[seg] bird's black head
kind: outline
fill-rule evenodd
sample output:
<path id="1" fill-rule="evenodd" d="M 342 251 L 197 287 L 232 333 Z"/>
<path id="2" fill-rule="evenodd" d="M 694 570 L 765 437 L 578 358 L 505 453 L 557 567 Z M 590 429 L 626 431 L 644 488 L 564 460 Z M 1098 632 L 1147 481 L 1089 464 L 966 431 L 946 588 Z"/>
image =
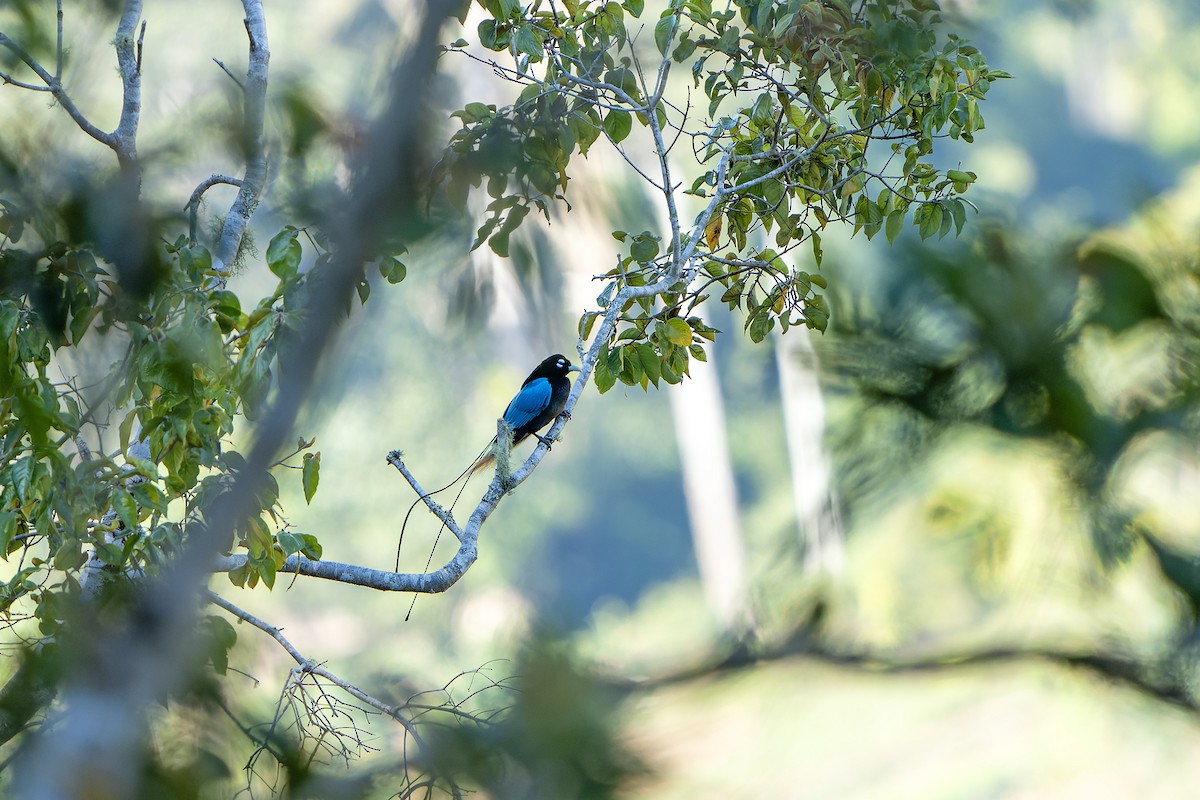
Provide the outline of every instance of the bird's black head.
<path id="1" fill-rule="evenodd" d="M 564 379 L 569 373 L 581 371 L 574 365 L 561 353 L 556 353 L 540 363 L 526 379 L 526 383 L 539 378 L 554 379 Z"/>
<path id="2" fill-rule="evenodd" d="M 579 371 L 580 367 L 574 366 L 563 354 L 554 354 L 545 359 L 531 374 L 529 378 L 544 377 L 549 378 L 553 377 L 564 378 L 571 372 Z"/>

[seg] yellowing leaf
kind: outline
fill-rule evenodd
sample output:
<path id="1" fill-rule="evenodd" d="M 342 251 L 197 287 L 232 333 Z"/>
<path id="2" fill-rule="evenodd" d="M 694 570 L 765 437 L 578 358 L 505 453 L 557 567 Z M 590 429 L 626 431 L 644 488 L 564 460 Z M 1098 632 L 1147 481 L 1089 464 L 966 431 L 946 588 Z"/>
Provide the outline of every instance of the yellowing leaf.
<path id="1" fill-rule="evenodd" d="M 685 320 L 678 317 L 674 317 L 667 321 L 666 330 L 667 339 L 672 344 L 680 346 L 687 346 L 691 344 L 692 338 L 692 330 Z"/>
<path id="2" fill-rule="evenodd" d="M 719 242 L 722 231 L 723 222 L 723 218 L 719 213 L 709 221 L 704 230 L 705 243 L 710 251 L 716 251 L 719 246 Z"/>

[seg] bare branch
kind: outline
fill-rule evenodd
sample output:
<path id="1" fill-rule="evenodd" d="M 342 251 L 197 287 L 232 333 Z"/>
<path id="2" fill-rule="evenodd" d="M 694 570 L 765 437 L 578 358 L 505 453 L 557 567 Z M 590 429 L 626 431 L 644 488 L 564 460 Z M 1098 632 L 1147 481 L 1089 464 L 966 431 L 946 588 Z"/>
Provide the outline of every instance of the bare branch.
<path id="1" fill-rule="evenodd" d="M 851 670 L 867 671 L 876 674 L 899 674 L 956 671 L 984 665 L 1041 662 L 1086 672 L 1120 686 L 1125 686 L 1153 700 L 1195 712 L 1200 711 L 1200 700 L 1177 675 L 1163 674 L 1153 666 L 1122 655 L 1045 647 L 1000 647 L 936 653 L 873 652 L 801 636 L 797 641 L 763 652 L 750 652 L 742 645 L 721 659 L 665 676 L 645 680 L 609 679 L 610 684 L 626 690 L 642 691 L 708 676 L 727 670 L 741 670 L 752 664 L 792 659 L 805 660 Z"/>
<path id="2" fill-rule="evenodd" d="M 445 591 L 461 578 L 478 557 L 473 544 L 460 546 L 459 550 L 445 566 L 431 573 L 402 573 L 379 570 L 363 566 L 326 560 L 312 560 L 304 556 L 292 554 L 278 572 L 295 574 L 356 585 L 381 591 L 428 593 L 440 593 Z M 238 569 L 246 564 L 248 558 L 244 553 L 221 557 L 213 561 L 213 571 L 224 572 Z"/>
<path id="3" fill-rule="evenodd" d="M 245 86 L 241 80 L 220 60 L 214 57 L 213 60 L 228 77 L 237 85 L 240 90 L 245 91 Z"/>
<path id="4" fill-rule="evenodd" d="M 52 88 L 47 86 L 27 83 L 14 79 L 8 73 L 0 72 L 0 81 L 7 85 L 11 85 L 20 88 L 32 91 L 47 92 L 53 92 Z"/>
<path id="5" fill-rule="evenodd" d="M 656 86 L 653 93 L 648 99 L 646 116 L 660 164 L 662 179 L 661 187 L 667 207 L 669 223 L 672 231 L 672 262 L 669 274 L 679 277 L 684 273 L 684 265 L 679 216 L 675 198 L 675 188 L 670 175 L 669 151 L 664 141 L 660 124 L 656 112 L 666 87 L 666 79 L 671 65 L 670 48 L 679 26 L 675 25 L 663 49 L 664 54 L 658 70 Z"/>
<path id="6" fill-rule="evenodd" d="M 147 23 L 143 19 L 140 29 L 136 49 L 136 71 L 140 76 L 142 73 L 142 62 L 144 37 Z"/>
<path id="7" fill-rule="evenodd" d="M 122 80 L 123 90 L 122 110 L 118 124 L 112 135 L 113 141 L 112 147 L 122 165 L 128 167 L 135 166 L 137 161 L 136 141 L 141 109 L 141 82 L 142 76 L 140 67 L 142 43 L 141 36 L 135 41 L 134 36 L 141 16 L 142 0 L 128 0 L 119 21 L 115 41 L 119 72 Z M 141 28 L 143 36 L 145 28 L 144 22 Z"/>
<path id="8" fill-rule="evenodd" d="M 1 76 L 5 83 L 36 91 L 50 91 L 58 103 L 87 135 L 116 151 L 115 136 L 101 130 L 86 118 L 63 88 L 59 79 L 51 74 L 24 49 L 5 34 L 0 33 L 0 47 L 4 47 L 12 52 L 43 81 L 44 88 L 24 82 L 13 80 L 8 75 Z"/>
<path id="9" fill-rule="evenodd" d="M 420 746 L 425 746 L 411 720 L 399 713 L 399 708 L 376 698 L 304 656 L 283 634 L 281 629 L 269 624 L 212 592 L 208 591 L 206 595 L 208 601 L 216 605 L 238 618 L 258 628 L 275 640 L 297 664 L 302 672 L 317 675 L 332 683 L 356 699 L 388 716 L 401 724 Z"/>
<path id="10" fill-rule="evenodd" d="M 237 197 L 226 216 L 214 254 L 214 267 L 219 272 L 226 272 L 236 258 L 247 226 L 257 207 L 266 182 L 268 167 L 264 138 L 264 128 L 269 61 L 270 57 L 265 18 L 261 0 L 243 0 L 244 22 L 249 42 L 249 55 L 245 82 L 241 84 L 243 96 L 242 144 L 246 155 L 246 166 Z"/>
<path id="11" fill-rule="evenodd" d="M 185 210 L 189 211 L 189 238 L 192 243 L 197 242 L 197 219 L 199 207 L 204 193 L 215 185 L 223 184 L 241 187 L 243 183 L 241 179 L 218 174 L 214 174 L 199 184 L 193 192 L 185 206 Z"/>
<path id="12" fill-rule="evenodd" d="M 57 37 L 55 78 L 56 82 L 61 82 L 63 71 L 64 52 L 63 43 L 63 25 L 64 19 L 62 5 L 62 0 L 57 0 L 56 5 L 57 9 L 56 18 Z"/>
<path id="13" fill-rule="evenodd" d="M 393 465 L 404 477 L 417 494 L 420 500 L 424 502 L 431 512 L 441 520 L 462 543 L 464 539 L 464 534 L 451 514 L 432 499 L 433 492 L 426 492 L 402 460 L 403 453 L 399 451 L 391 451 L 387 457 L 388 463 Z"/>

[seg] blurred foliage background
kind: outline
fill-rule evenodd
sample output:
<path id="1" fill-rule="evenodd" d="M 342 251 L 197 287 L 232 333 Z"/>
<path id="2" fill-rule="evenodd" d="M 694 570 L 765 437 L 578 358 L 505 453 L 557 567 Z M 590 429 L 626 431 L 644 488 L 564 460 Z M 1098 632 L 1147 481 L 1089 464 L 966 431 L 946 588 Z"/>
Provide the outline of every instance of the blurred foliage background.
<path id="1" fill-rule="evenodd" d="M 666 389 L 588 392 L 543 468 L 508 500 L 483 533 L 479 563 L 446 595 L 409 598 L 303 579 L 248 593 L 213 584 L 350 680 L 400 699 L 433 686 L 466 693 L 517 674 L 538 675 L 557 707 L 603 721 L 642 766 L 585 738 L 609 777 L 633 770 L 623 797 L 1191 797 L 1200 774 L 1196 632 L 1200 593 L 1200 136 L 1200 9 L 1186 0 L 966 1 L 947 5 L 993 64 L 1015 75 L 990 95 L 988 126 L 971 149 L 980 212 L 961 239 L 922 243 L 902 234 L 895 247 L 828 235 L 823 270 L 830 276 L 831 328 L 814 342 L 845 555 L 839 571 L 808 569 L 793 500 L 774 338 L 752 346 L 733 315 L 709 321 L 722 330 L 713 359 L 723 394 L 755 623 L 749 642 L 729 643 L 707 610 L 695 563 Z M 398 289 L 379 286 L 343 338 L 323 394 L 301 425 L 322 451 L 321 494 L 306 507 L 299 477 L 282 487 L 293 526 L 320 537 L 326 557 L 390 570 L 411 493 L 383 458 L 398 447 L 429 486 L 457 475 L 494 431 L 494 419 L 527 370 L 549 352 L 571 352 L 578 313 L 597 293 L 589 280 L 614 260 L 610 231 L 645 212 L 637 191 L 599 157 L 574 176 L 574 210 L 516 236 L 509 262 L 469 254 L 470 225 L 422 246 Z M 255 224 L 264 233 L 304 216 L 306 187 L 340 179 L 307 134 L 352 141 L 408 28 L 403 2 L 296 3 L 271 8 L 273 123 L 291 154 L 275 177 L 277 195 Z M 237 58 L 241 9 L 173 2 L 147 8 L 147 188 L 181 198 L 220 161 L 211 123 L 231 100 L 227 78 L 207 58 Z M 1 96 L 0 152 L 25 171 L 68 159 L 85 173 L 102 154 L 39 96 L 5 87 Z M 268 719 L 289 666 L 284 653 L 246 629 L 230 659 L 237 706 Z M 574 734 L 542 725 L 535 709 L 515 741 L 453 742 L 446 753 L 515 747 L 533 775 L 562 759 L 550 745 Z M 469 100 L 506 92 L 471 63 L 444 56 L 437 119 Z M 416 512 L 401 554 L 401 570 L 421 570 L 438 533 L 432 517 Z M 74 92 L 92 108 L 116 108 L 104 67 L 71 70 Z M 111 56 L 106 36 L 72 42 L 73 62 L 106 65 Z M 236 769 L 240 743 L 220 722 L 209 735 Z M 563 784 L 564 796 L 605 796 L 590 784 Z M 181 724 L 166 749 L 184 749 L 196 730 Z M 479 778 L 501 795 L 523 792 L 519 776 L 500 784 Z M 186 29 L 187 48 L 168 45 Z M 250 269 L 234 281 L 264 280 Z"/>

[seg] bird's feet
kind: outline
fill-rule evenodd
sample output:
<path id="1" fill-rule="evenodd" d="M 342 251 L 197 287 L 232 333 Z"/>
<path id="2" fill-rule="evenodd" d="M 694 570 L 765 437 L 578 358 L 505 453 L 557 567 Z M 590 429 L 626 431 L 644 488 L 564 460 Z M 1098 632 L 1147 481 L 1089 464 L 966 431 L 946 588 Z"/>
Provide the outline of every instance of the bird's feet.
<path id="1" fill-rule="evenodd" d="M 532 433 L 548 450 L 552 449 L 552 444 L 554 440 L 537 433 Z"/>

